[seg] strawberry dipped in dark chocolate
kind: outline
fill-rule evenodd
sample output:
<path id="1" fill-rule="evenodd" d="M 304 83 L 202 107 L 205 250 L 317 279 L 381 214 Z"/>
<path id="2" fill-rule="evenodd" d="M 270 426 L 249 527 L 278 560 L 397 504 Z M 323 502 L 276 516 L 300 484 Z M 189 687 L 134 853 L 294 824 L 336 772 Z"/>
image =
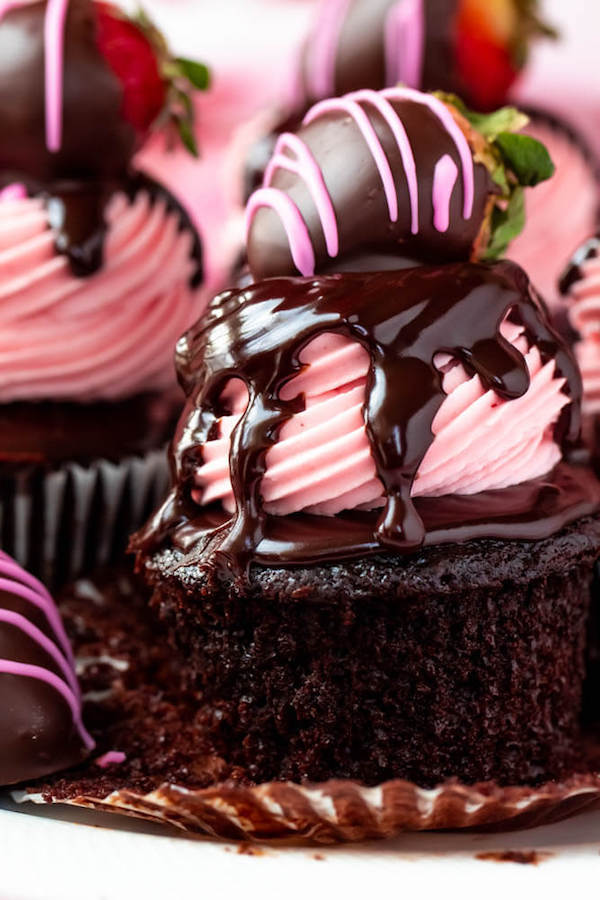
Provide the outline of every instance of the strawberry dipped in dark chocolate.
<path id="1" fill-rule="evenodd" d="M 397 87 L 378 92 L 365 90 L 317 103 L 307 114 L 298 133 L 282 133 L 266 170 L 263 186 L 252 194 L 247 205 L 247 248 L 249 267 L 254 280 L 280 275 L 397 269 L 415 262 L 490 259 L 499 257 L 524 224 L 523 189 L 551 177 L 554 168 L 545 148 L 535 140 L 518 132 L 528 118 L 508 107 L 489 115 L 471 113 L 456 96 L 425 94 L 413 89 Z"/>
<path id="2" fill-rule="evenodd" d="M 0 4 L 0 178 L 0 188 L 22 184 L 30 195 L 37 194 L 47 199 L 51 222 L 57 236 L 57 248 L 68 255 L 76 275 L 90 274 L 101 266 L 105 207 L 117 189 L 128 189 L 132 158 L 153 129 L 169 123 L 177 127 L 185 143 L 193 150 L 192 105 L 187 89 L 207 86 L 207 69 L 188 60 L 173 60 L 161 35 L 143 15 L 133 20 L 113 5 L 92 0 L 3 0 Z"/>

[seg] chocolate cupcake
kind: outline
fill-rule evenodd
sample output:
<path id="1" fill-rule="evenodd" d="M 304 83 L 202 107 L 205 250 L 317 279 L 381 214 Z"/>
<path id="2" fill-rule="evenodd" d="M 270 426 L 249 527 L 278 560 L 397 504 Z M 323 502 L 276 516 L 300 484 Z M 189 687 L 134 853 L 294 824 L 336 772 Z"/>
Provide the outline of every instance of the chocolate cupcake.
<path id="1" fill-rule="evenodd" d="M 470 105 L 479 110 L 492 110 L 506 102 L 509 89 L 526 63 L 530 43 L 534 37 L 553 33 L 538 17 L 535 2 L 525 4 L 507 0 L 499 10 L 483 0 L 322 0 L 300 56 L 294 92 L 286 112 L 274 112 L 271 134 L 262 134 L 249 150 L 245 168 L 244 187 L 247 196 L 259 186 L 278 135 L 285 131 L 296 130 L 310 106 L 318 101 L 363 89 L 379 90 L 400 84 L 424 90 L 442 90 L 457 93 Z"/>
<path id="2" fill-rule="evenodd" d="M 599 486 L 590 471 L 569 461 L 568 449 L 577 432 L 580 379 L 570 354 L 553 334 L 522 270 L 511 264 L 456 263 L 395 272 L 271 280 L 217 298 L 209 322 L 191 331 L 179 346 L 179 370 L 189 398 L 173 447 L 176 484 L 168 500 L 135 544 L 159 608 L 199 690 L 203 713 L 227 748 L 226 757 L 256 780 L 356 778 L 372 785 L 397 776 L 428 786 L 453 775 L 464 781 L 532 782 L 562 774 L 572 762 L 578 732 L 588 600 L 594 560 L 600 549 Z"/>
<path id="3" fill-rule="evenodd" d="M 536 190 L 528 193 L 525 199 L 526 221 L 524 230 L 512 243 L 507 255 L 523 267 L 548 304 L 558 326 L 563 330 L 567 320 L 567 305 L 559 290 L 558 282 L 566 254 L 582 244 L 600 226 L 600 164 L 593 151 L 572 127 L 560 119 L 538 110 L 532 110 L 525 132 L 540 141 L 547 147 L 556 169 L 554 176 Z"/>
<path id="4" fill-rule="evenodd" d="M 465 782 L 534 783 L 566 773 L 577 752 L 590 583 L 600 544 L 600 486 L 590 469 L 577 461 L 582 380 L 570 351 L 556 335 L 525 272 L 512 262 L 478 263 L 467 258 L 497 248 L 492 214 L 500 184 L 521 189 L 507 155 L 517 144 L 548 164 L 538 145 L 516 135 L 477 140 L 464 119 L 437 98 L 400 89 L 380 95 L 369 92 L 318 106 L 302 133 L 281 143 L 265 187 L 249 203 L 248 258 L 257 284 L 216 297 L 207 316 L 178 343 L 177 366 L 188 400 L 172 446 L 173 487 L 168 499 L 133 543 L 157 608 L 182 656 L 203 717 L 223 757 L 255 781 L 354 778 L 372 786 L 397 777 L 428 787 L 453 776 Z M 519 170 L 522 180 L 533 184 L 543 173 Z"/>
<path id="5" fill-rule="evenodd" d="M 81 763 L 95 746 L 83 724 L 80 695 L 72 652 L 57 609 L 51 597 L 40 582 L 22 569 L 4 553 L 0 551 L 0 722 L 0 785 L 4 786 L 46 775 Z"/>
<path id="6" fill-rule="evenodd" d="M 197 232 L 182 206 L 162 186 L 131 169 L 131 160 L 166 101 L 169 87 L 160 70 L 152 42 L 141 29 L 108 6 L 84 0 L 58 3 L 10 4 L 0 17 L 0 128 L 7 137 L 0 148 L 0 340 L 2 361 L 0 365 L 0 500 L 2 507 L 1 544 L 45 581 L 61 581 L 123 550 L 128 532 L 139 524 L 164 490 L 166 469 L 163 448 L 179 409 L 171 356 L 175 339 L 200 314 L 201 246 Z M 142 87 L 132 77 L 141 65 L 146 74 Z M 8 52 L 18 36 L 22 53 Z"/>

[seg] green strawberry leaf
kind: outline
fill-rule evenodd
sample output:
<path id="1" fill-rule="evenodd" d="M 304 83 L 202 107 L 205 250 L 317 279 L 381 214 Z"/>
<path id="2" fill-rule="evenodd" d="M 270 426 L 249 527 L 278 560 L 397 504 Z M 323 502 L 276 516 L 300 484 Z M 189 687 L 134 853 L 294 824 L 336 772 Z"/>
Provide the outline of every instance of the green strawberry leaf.
<path id="1" fill-rule="evenodd" d="M 180 139 L 183 145 L 195 158 L 199 158 L 199 150 L 192 125 L 188 119 L 183 117 L 174 117 L 174 119 Z"/>
<path id="2" fill-rule="evenodd" d="M 210 70 L 205 64 L 189 59 L 178 57 L 174 61 L 177 65 L 182 76 L 186 78 L 191 85 L 198 90 L 207 90 L 210 86 Z"/>
<path id="3" fill-rule="evenodd" d="M 528 135 L 503 132 L 497 135 L 494 142 L 498 148 L 505 164 L 515 175 L 520 185 L 532 187 L 552 177 L 555 171 L 555 167 L 546 147 L 541 143 Z"/>
<path id="4" fill-rule="evenodd" d="M 503 206 L 497 205 L 492 212 L 490 241 L 483 258 L 489 262 L 503 257 L 511 241 L 521 233 L 525 225 L 525 212 L 524 189 L 519 186 L 514 189 L 509 201 Z"/>
<path id="5" fill-rule="evenodd" d="M 529 122 L 529 117 L 514 107 L 509 106 L 501 108 L 491 113 L 479 113 L 468 108 L 461 98 L 454 94 L 436 92 L 436 96 L 445 103 L 454 106 L 471 125 L 490 142 L 494 141 L 500 133 L 509 132 L 517 132 L 523 129 Z"/>

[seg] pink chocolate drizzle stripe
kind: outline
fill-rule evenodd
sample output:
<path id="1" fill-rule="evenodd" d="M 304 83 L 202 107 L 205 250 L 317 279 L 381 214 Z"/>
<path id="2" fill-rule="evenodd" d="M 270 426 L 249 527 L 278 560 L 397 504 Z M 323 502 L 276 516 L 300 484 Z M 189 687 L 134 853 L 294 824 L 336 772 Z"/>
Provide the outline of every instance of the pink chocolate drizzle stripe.
<path id="1" fill-rule="evenodd" d="M 322 0 L 322 10 L 315 30 L 310 39 L 308 58 L 307 77 L 310 95 L 317 98 L 327 97 L 335 92 L 335 70 L 337 49 L 345 17 L 352 0 Z"/>
<path id="2" fill-rule="evenodd" d="M 246 210 L 246 235 L 248 236 L 255 214 L 261 208 L 265 207 L 273 209 L 279 216 L 287 235 L 294 264 L 300 273 L 304 276 L 314 275 L 315 265 L 315 256 L 309 232 L 305 222 L 297 206 L 289 196 L 274 188 L 267 187 L 255 191 L 249 199 Z"/>
<path id="3" fill-rule="evenodd" d="M 345 112 L 352 118 L 359 128 L 370 150 L 380 175 L 389 211 L 390 220 L 395 223 L 398 217 L 398 200 L 395 183 L 390 164 L 371 121 L 357 101 L 353 93 L 342 98 L 327 99 L 316 104 L 306 115 L 303 121 L 303 125 L 308 125 L 322 115 L 332 112 Z M 363 101 L 374 98 L 373 102 L 377 106 L 378 100 L 376 92 L 365 91 L 359 93 Z"/>
<path id="4" fill-rule="evenodd" d="M 21 575 L 25 574 L 16 563 L 9 563 L 8 558 L 2 557 L 0 561 L 0 589 L 13 594 L 39 608 L 44 614 L 67 658 L 72 664 L 73 660 L 71 647 L 61 620 L 54 603 L 45 589 L 21 583 Z"/>
<path id="5" fill-rule="evenodd" d="M 437 98 L 430 94 L 426 94 L 410 88 L 397 87 L 384 90 L 381 94 L 392 101 L 409 100 L 427 106 L 438 118 L 453 140 L 462 162 L 464 195 L 463 216 L 466 220 L 470 219 L 473 211 L 474 197 L 474 166 L 472 154 L 469 144 L 465 136 L 457 124 L 448 108 Z"/>
<path id="6" fill-rule="evenodd" d="M 49 654 L 61 670 L 74 695 L 79 697 L 79 687 L 73 670 L 59 650 L 56 644 L 45 635 L 41 630 L 19 613 L 13 611 L 0 608 L 0 623 L 8 624 L 18 629 Z"/>
<path id="7" fill-rule="evenodd" d="M 94 760 L 94 763 L 101 768 L 107 768 L 112 765 L 121 765 L 127 758 L 126 754 L 121 751 L 109 751 Z"/>
<path id="8" fill-rule="evenodd" d="M 418 183 L 415 159 L 409 139 L 403 124 L 389 102 L 376 92 L 367 90 L 363 90 L 351 94 L 352 98 L 356 100 L 371 103 L 378 111 L 386 121 L 396 141 L 402 160 L 408 186 L 411 209 L 411 234 L 417 234 L 419 230 L 419 212 Z M 397 217 L 391 221 L 396 221 Z"/>
<path id="9" fill-rule="evenodd" d="M 436 164 L 434 175 L 433 190 L 434 224 L 436 230 L 443 233 L 448 230 L 450 219 L 450 202 L 452 194 L 458 175 L 458 170 L 455 163 L 449 155 L 444 155 Z"/>
<path id="10" fill-rule="evenodd" d="M 64 30 L 69 0 L 48 0 L 47 5 L 44 30 L 45 56 L 45 94 L 46 116 L 46 143 L 49 152 L 58 152 L 61 146 L 62 136 L 64 50 Z M 11 9 L 29 5 L 33 0 L 0 0 L 0 20 Z"/>
<path id="11" fill-rule="evenodd" d="M 86 748 L 90 751 L 96 744 L 83 725 L 79 701 L 69 687 L 55 674 L 39 666 L 15 662 L 10 660 L 0 659 L 0 673 L 20 677 L 32 678 L 46 683 L 61 695 L 70 708 L 74 723 Z"/>
<path id="12" fill-rule="evenodd" d="M 273 156 L 267 167 L 264 177 L 264 187 L 268 188 L 271 184 L 274 173 L 278 169 L 284 169 L 297 175 L 304 180 L 311 194 L 319 214 L 329 256 L 333 258 L 337 256 L 339 249 L 339 239 L 337 222 L 333 204 L 321 171 L 312 153 L 306 144 L 296 135 L 289 133 L 284 133 L 278 139 Z M 295 160 L 286 154 L 286 150 L 295 154 Z"/>
<path id="13" fill-rule="evenodd" d="M 424 55 L 425 33 L 425 22 L 423 0 L 399 0 L 389 11 L 386 18 L 384 39 L 386 64 L 386 80 L 389 86 L 400 83 L 412 88 L 420 88 Z"/>

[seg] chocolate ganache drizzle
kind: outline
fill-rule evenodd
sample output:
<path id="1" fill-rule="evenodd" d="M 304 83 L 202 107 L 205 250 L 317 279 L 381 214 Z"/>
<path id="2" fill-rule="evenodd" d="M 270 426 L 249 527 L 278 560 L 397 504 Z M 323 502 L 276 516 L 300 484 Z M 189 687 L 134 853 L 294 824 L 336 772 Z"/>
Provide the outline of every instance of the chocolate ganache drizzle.
<path id="1" fill-rule="evenodd" d="M 81 718 L 81 701 L 72 652 L 55 604 L 42 584 L 22 569 L 4 553 L 0 551 L 0 722 L 0 786 L 41 776 L 82 762 L 95 745 L 85 728 Z"/>
<path id="2" fill-rule="evenodd" d="M 434 364 L 438 353 L 448 353 L 507 402 L 525 395 L 530 383 L 525 358 L 501 334 L 500 328 L 507 314 L 519 321 L 546 361 L 554 359 L 572 402 L 565 407 L 555 437 L 569 449 L 579 435 L 581 379 L 572 355 L 554 334 L 523 270 L 506 261 L 493 265 L 469 263 L 424 266 L 396 272 L 338 274 L 311 278 L 275 278 L 218 296 L 204 319 L 187 333 L 177 347 L 177 367 L 188 401 L 172 446 L 173 491 L 144 531 L 134 539 L 133 548 L 143 552 L 160 547 L 167 538 L 187 552 L 183 562 L 240 575 L 253 563 L 297 564 L 384 551 L 408 553 L 426 544 L 485 536 L 538 537 L 595 508 L 600 498 L 596 482 L 565 464 L 546 481 L 470 497 L 411 499 L 411 485 L 433 438 L 431 425 L 445 397 L 442 376 Z M 384 512 L 355 512 L 332 517 L 298 514 L 287 517 L 267 517 L 260 494 L 267 450 L 277 441 L 280 427 L 304 405 L 302 396 L 284 402 L 280 389 L 301 371 L 300 353 L 314 337 L 327 332 L 341 334 L 360 343 L 370 355 L 370 369 L 364 405 L 364 419 L 377 474 L 385 489 Z M 225 385 L 232 377 L 244 380 L 249 394 L 248 406 L 231 435 L 230 471 L 237 512 L 231 517 L 216 509 L 200 509 L 191 499 L 194 472 L 202 459 L 202 446 L 215 433 L 223 411 L 221 397 Z"/>
<path id="3" fill-rule="evenodd" d="M 380 92 L 362 90 L 344 97 L 321 102 L 309 111 L 298 134 L 283 133 L 265 173 L 264 185 L 251 196 L 247 208 L 247 239 L 249 267 L 255 280 L 276 275 L 326 273 L 330 271 L 369 271 L 398 268 L 402 261 L 470 259 L 483 233 L 496 190 L 486 167 L 474 159 L 474 151 L 452 111 L 436 97 L 405 88 L 394 88 Z"/>

